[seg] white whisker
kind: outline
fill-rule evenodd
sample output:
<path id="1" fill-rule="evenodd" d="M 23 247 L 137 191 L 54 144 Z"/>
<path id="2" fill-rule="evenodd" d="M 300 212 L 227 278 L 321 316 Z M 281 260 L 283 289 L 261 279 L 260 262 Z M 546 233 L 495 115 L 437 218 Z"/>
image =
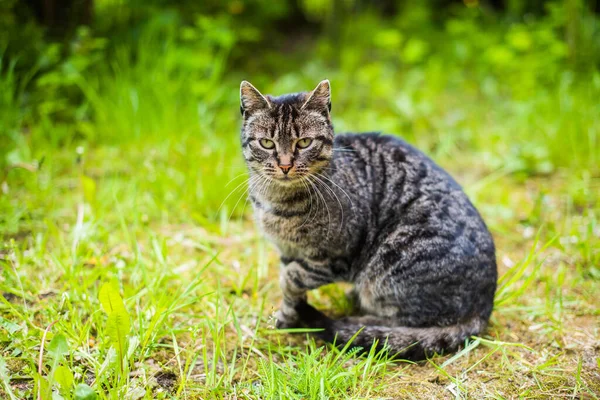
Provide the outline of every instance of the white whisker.
<path id="1" fill-rule="evenodd" d="M 328 216 L 328 226 L 327 237 L 328 239 L 331 227 L 331 214 L 328 206 L 323 194 L 319 191 L 316 179 L 314 182 L 309 179 L 311 178 L 315 178 L 315 176 L 311 174 L 308 174 L 307 177 L 311 183 L 316 192 L 323 202 L 326 208 Z"/>
<path id="2" fill-rule="evenodd" d="M 249 179 L 237 185 L 225 198 L 220 205 L 217 211 L 217 213 L 219 212 L 225 203 L 229 198 L 232 195 L 240 188 L 245 184 L 247 183 L 250 184 L 250 183 L 254 177 L 250 177 Z"/>
<path id="3" fill-rule="evenodd" d="M 252 180 L 252 178 L 249 179 L 247 188 L 244 190 L 232 209 L 227 221 L 229 224 L 229 222 L 237 207 L 237 206 L 241 200 L 241 198 L 249 192 L 251 187 L 261 182 L 260 181 L 261 176 L 259 174 L 258 179 Z"/>
<path id="4" fill-rule="evenodd" d="M 271 181 L 271 179 L 267 176 L 262 176 L 261 180 L 258 184 L 254 186 L 252 191 L 256 193 L 257 191 L 258 193 L 258 197 L 263 190 L 267 188 Z M 249 192 L 245 202 L 243 212 L 244 212 L 248 199 L 249 201 L 250 195 L 250 190 Z"/>
<path id="5" fill-rule="evenodd" d="M 354 205 L 352 200 L 348 193 L 341 187 L 327 176 L 319 173 L 317 173 L 315 174 L 319 176 L 324 179 L 325 179 L 338 188 L 348 199 L 350 203 L 352 211 L 354 209 Z"/>
<path id="6" fill-rule="evenodd" d="M 340 207 L 341 219 L 340 223 L 338 224 L 339 228 L 340 231 L 342 227 L 344 219 L 344 213 L 343 206 L 337 195 L 329 185 L 328 185 L 321 179 L 317 176 L 313 174 L 313 177 L 323 186 L 327 189 L 329 193 L 331 193 L 330 198 L 332 194 L 333 196 L 338 203 L 339 207 Z"/>
<path id="7" fill-rule="evenodd" d="M 224 187 L 226 187 L 230 185 L 233 181 L 239 179 L 237 178 L 244 176 L 246 176 L 250 173 L 247 171 L 243 173 L 242 173 L 231 179 L 229 181 Z"/>
<path id="8" fill-rule="evenodd" d="M 306 224 L 308 222 L 312 222 L 312 219 L 309 220 L 310 217 L 312 212 L 312 193 L 309 186 L 306 182 L 304 178 L 305 177 L 299 176 L 300 180 L 305 188 L 307 189 L 309 196 L 310 203 L 309 206 L 309 210 L 308 214 L 303 222 L 298 228 L 300 228 Z M 315 215 L 316 217 L 316 212 Z"/>

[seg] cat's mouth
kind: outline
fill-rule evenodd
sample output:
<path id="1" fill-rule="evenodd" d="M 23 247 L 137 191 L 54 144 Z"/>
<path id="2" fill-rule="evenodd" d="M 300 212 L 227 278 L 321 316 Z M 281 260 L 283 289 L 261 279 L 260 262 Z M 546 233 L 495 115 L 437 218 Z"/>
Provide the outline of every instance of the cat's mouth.
<path id="1" fill-rule="evenodd" d="M 270 175 L 269 178 L 271 178 L 273 183 L 275 183 L 279 185 L 288 187 L 298 185 L 300 184 L 304 175 L 295 174 L 289 175 L 291 174 L 283 175 L 276 174 L 274 175 Z"/>
<path id="2" fill-rule="evenodd" d="M 303 181 L 310 178 L 311 171 L 304 167 L 298 168 L 295 166 L 286 173 L 283 172 L 274 168 L 269 168 L 265 170 L 260 170 L 256 172 L 261 175 L 269 181 L 274 184 L 280 186 L 284 186 L 288 187 L 293 186 L 302 185 Z"/>
<path id="3" fill-rule="evenodd" d="M 287 183 L 298 182 L 301 180 L 301 176 L 297 175 L 276 175 L 272 177 L 272 178 L 277 181 L 283 183 Z"/>

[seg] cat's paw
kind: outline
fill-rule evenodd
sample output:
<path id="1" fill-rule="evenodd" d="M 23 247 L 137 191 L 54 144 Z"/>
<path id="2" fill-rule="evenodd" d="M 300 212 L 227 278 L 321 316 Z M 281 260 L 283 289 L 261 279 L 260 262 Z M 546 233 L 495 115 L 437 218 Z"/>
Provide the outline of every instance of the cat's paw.
<path id="1" fill-rule="evenodd" d="M 278 310 L 275 314 L 276 321 L 275 325 L 277 329 L 286 329 L 295 328 L 299 326 L 299 320 L 298 315 L 294 312 L 283 312 L 283 310 Z"/>

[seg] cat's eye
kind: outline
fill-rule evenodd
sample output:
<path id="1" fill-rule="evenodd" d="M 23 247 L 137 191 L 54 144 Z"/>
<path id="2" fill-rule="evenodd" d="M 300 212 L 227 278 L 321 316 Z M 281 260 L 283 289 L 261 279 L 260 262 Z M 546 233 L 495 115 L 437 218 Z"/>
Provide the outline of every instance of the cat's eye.
<path id="1" fill-rule="evenodd" d="M 305 148 L 309 147 L 312 142 L 312 139 L 308 138 L 304 138 L 297 141 L 297 146 L 302 149 Z"/>
<path id="2" fill-rule="evenodd" d="M 260 143 L 263 148 L 268 149 L 272 149 L 275 147 L 275 143 L 271 140 L 267 139 L 260 139 L 259 143 Z"/>

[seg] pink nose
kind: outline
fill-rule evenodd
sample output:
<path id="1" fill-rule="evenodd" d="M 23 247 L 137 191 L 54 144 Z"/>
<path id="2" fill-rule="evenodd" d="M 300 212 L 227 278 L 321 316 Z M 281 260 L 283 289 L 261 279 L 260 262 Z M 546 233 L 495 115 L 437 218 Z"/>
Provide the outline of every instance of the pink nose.
<path id="1" fill-rule="evenodd" d="M 292 165 L 290 164 L 285 164 L 283 165 L 279 165 L 279 167 L 282 171 L 283 173 L 287 175 L 287 174 L 290 170 L 292 167 Z"/>

